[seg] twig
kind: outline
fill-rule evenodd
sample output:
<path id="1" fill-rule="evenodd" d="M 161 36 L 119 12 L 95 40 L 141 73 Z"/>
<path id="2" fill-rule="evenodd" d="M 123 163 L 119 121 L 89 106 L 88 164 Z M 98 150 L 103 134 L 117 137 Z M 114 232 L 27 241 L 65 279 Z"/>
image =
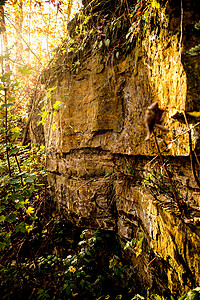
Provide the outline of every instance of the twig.
<path id="1" fill-rule="evenodd" d="M 8 164 L 9 175 L 11 178 L 11 170 L 10 161 L 9 154 L 8 139 L 8 116 L 7 101 L 7 87 L 4 87 L 4 91 L 5 103 L 5 133 L 6 149 L 7 162 Z"/>
<path id="2" fill-rule="evenodd" d="M 196 172 L 195 165 L 195 154 L 196 154 L 194 150 L 193 152 L 192 146 L 192 142 L 191 131 L 189 131 L 189 139 L 190 155 L 191 168 L 192 170 L 193 176 L 197 185 L 198 185 L 199 188 L 200 186 L 200 182 Z M 197 163 L 199 162 L 197 158 Z"/>
<path id="3" fill-rule="evenodd" d="M 39 103 L 40 98 L 39 95 L 36 101 L 36 97 L 37 89 L 39 82 L 40 78 L 40 74 L 38 77 L 38 79 L 36 85 L 33 100 L 34 98 L 33 106 L 30 113 L 29 117 L 26 123 L 23 135 L 22 141 L 21 145 L 22 143 L 22 146 L 24 146 L 28 130 L 30 122 L 33 116 L 33 114 L 38 103 Z"/>
<path id="4" fill-rule="evenodd" d="M 10 20 L 6 15 L 5 17 L 9 22 L 15 29 L 17 33 L 20 37 L 22 40 L 26 45 L 31 52 L 37 59 L 39 62 L 41 66 L 42 64 L 40 60 L 33 50 L 31 49 L 29 45 L 24 39 L 20 32 L 18 31 L 16 27 Z"/>
<path id="5" fill-rule="evenodd" d="M 25 94 L 20 100 L 20 98 L 24 90 L 28 85 L 29 82 L 31 78 L 33 78 L 34 75 L 35 77 L 35 73 L 31 75 L 26 81 L 22 89 L 21 89 L 20 93 L 17 98 L 16 103 L 14 107 L 15 108 L 13 108 L 11 113 L 14 114 L 16 109 L 21 102 L 23 101 L 27 94 L 29 94 L 29 91 L 26 93 Z M 40 67 L 38 70 L 34 70 L 35 72 L 41 74 L 39 73 L 40 71 Z M 23 64 L 22 64 L 23 66 L 25 65 Z"/>
<path id="6" fill-rule="evenodd" d="M 175 191 L 173 183 L 169 173 L 165 164 L 161 153 L 160 150 L 157 140 L 155 132 L 153 131 L 154 138 L 157 150 L 162 164 L 167 176 L 171 187 L 172 193 L 174 197 L 174 199 L 177 204 L 179 210 L 182 216 L 183 216 L 184 212 L 183 212 L 181 207 L 180 202 L 177 195 L 176 196 L 176 191 Z"/>
<path id="7" fill-rule="evenodd" d="M 169 149 L 169 145 L 173 143 L 181 136 L 187 133 L 199 125 L 200 125 L 200 122 L 197 123 L 193 126 L 185 131 L 177 135 L 174 139 L 169 142 L 165 148 L 161 151 L 160 152 L 162 153 Z M 156 155 L 154 158 L 145 165 L 146 166 L 152 163 L 159 155 Z M 195 151 L 195 155 L 198 163 L 199 165 L 198 157 L 197 159 L 196 153 Z"/>
<path id="8" fill-rule="evenodd" d="M 20 173 L 21 173 L 21 169 L 17 156 L 17 154 L 13 155 L 15 156 L 15 158 L 19 172 Z M 21 184 L 23 187 L 24 185 L 23 180 L 23 176 L 21 175 L 20 174 Z"/>
<path id="9" fill-rule="evenodd" d="M 181 14 L 180 29 L 181 35 L 180 33 L 179 48 L 179 82 L 180 92 L 182 104 L 182 109 L 185 121 L 185 123 L 188 129 L 189 140 L 190 158 L 191 168 L 194 179 L 197 185 L 200 187 L 200 183 L 195 167 L 195 156 L 192 145 L 192 141 L 191 130 L 189 127 L 188 121 L 186 115 L 184 108 L 183 100 L 183 96 L 181 82 L 181 65 L 182 61 L 181 50 L 183 35 L 183 0 L 181 0 Z"/>

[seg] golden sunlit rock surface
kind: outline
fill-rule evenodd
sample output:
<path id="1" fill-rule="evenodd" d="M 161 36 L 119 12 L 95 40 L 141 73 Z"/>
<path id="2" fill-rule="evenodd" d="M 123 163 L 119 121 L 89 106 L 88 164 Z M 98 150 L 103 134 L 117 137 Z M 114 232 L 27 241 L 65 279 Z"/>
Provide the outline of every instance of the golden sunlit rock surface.
<path id="1" fill-rule="evenodd" d="M 64 208 L 69 219 L 77 226 L 115 230 L 121 238 L 122 250 L 126 242 L 134 238 L 138 241 L 123 252 L 129 258 L 141 281 L 153 290 L 164 291 L 168 289 L 174 293 L 181 294 L 193 287 L 200 285 L 200 190 L 192 174 L 189 156 L 188 128 L 185 123 L 183 113 L 186 113 L 189 126 L 196 125 L 199 119 L 189 117 L 188 112 L 200 111 L 200 64 L 199 55 L 190 55 L 189 51 L 200 42 L 200 38 L 187 32 L 187 25 L 192 29 L 197 22 L 197 12 L 192 12 L 185 17 L 184 30 L 180 56 L 180 18 L 175 16 L 175 11 L 168 9 L 172 16 L 166 19 L 160 31 L 153 31 L 147 35 L 146 39 L 139 43 L 133 51 L 124 58 L 120 58 L 113 64 L 107 64 L 104 54 L 91 52 L 82 61 L 82 67 L 76 75 L 67 70 L 52 81 L 50 87 L 56 87 L 45 100 L 47 104 L 46 109 L 50 111 L 56 101 L 63 102 L 56 114 L 49 114 L 45 126 L 45 143 L 50 152 L 47 163 L 49 174 L 48 179 L 52 189 L 52 194 L 59 207 Z M 161 162 L 154 156 L 158 155 L 153 136 L 149 142 L 145 142 L 146 130 L 144 124 L 144 116 L 146 107 L 157 100 L 159 107 L 166 110 L 164 125 L 169 129 L 168 133 L 156 129 L 158 143 L 170 172 L 179 199 L 187 206 L 186 213 L 181 216 L 176 201 L 172 200 L 171 188 Z M 199 155 L 199 125 L 192 130 L 193 147 Z M 155 167 L 157 173 L 150 174 Z M 200 171 L 197 163 L 195 169 Z"/>

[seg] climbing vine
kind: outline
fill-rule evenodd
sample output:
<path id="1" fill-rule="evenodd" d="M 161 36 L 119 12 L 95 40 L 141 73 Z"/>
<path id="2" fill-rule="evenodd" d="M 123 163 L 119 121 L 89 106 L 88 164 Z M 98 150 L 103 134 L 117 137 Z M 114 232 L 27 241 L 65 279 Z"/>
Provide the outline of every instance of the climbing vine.
<path id="1" fill-rule="evenodd" d="M 155 0 L 150 0 L 146 1 L 142 0 L 132 1 L 117 1 L 109 0 L 103 1 L 93 0 L 91 1 L 85 1 L 86 3 L 84 7 L 69 24 L 68 29 L 70 38 L 65 38 L 63 41 L 62 46 L 58 48 L 57 53 L 51 63 L 51 65 L 54 70 L 54 76 L 62 76 L 63 69 L 70 69 L 75 75 L 80 72 L 85 53 L 89 52 L 94 53 L 98 52 L 104 54 L 105 58 L 105 63 L 114 63 L 129 53 L 141 39 L 145 35 L 148 28 L 159 24 L 160 17 L 158 17 L 161 13 L 161 5 L 159 1 Z M 61 68 L 57 69 L 59 64 Z M 165 2 L 166 1 L 162 1 L 164 6 Z"/>

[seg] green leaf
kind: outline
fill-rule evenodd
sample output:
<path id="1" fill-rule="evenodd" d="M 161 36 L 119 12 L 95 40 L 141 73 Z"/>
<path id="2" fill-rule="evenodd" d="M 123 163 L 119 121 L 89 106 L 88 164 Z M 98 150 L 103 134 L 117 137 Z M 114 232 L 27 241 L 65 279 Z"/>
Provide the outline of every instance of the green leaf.
<path id="1" fill-rule="evenodd" d="M 1 152 L 7 148 L 5 146 L 7 145 L 1 145 L 0 148 L 0 152 Z"/>
<path id="2" fill-rule="evenodd" d="M 152 3 L 152 7 L 154 7 L 158 9 L 160 9 L 160 3 L 159 3 L 155 0 L 153 0 Z"/>
<path id="3" fill-rule="evenodd" d="M 105 44 L 108 48 L 110 44 L 110 39 L 106 39 L 105 42 Z"/>
<path id="4" fill-rule="evenodd" d="M 65 294 L 66 292 L 66 296 L 70 296 L 71 294 L 71 287 L 69 285 L 66 289 Z"/>
<path id="5" fill-rule="evenodd" d="M 185 299 L 188 300 L 199 300 L 200 298 L 200 287 L 196 287 L 196 288 L 188 292 L 188 293 Z"/>
<path id="6" fill-rule="evenodd" d="M 73 47 L 69 48 L 68 53 L 72 52 L 76 49 L 75 48 L 71 48 Z"/>
<path id="7" fill-rule="evenodd" d="M 117 24 L 117 28 L 121 28 L 121 20 L 118 20 L 116 26 Z"/>
<path id="8" fill-rule="evenodd" d="M 12 201 L 16 200 L 20 200 L 18 201 L 23 200 L 23 196 L 20 192 L 20 194 L 18 193 L 14 193 L 10 195 L 9 194 L 9 199 L 14 200 Z"/>
<path id="9" fill-rule="evenodd" d="M 17 232 L 21 231 L 19 232 L 25 233 L 26 232 L 26 228 L 27 224 L 23 222 L 22 222 L 15 227 L 15 231 Z"/>
<path id="10" fill-rule="evenodd" d="M 6 104 L 2 104 L 1 107 L 4 108 L 8 108 L 14 105 L 13 103 L 8 103 Z"/>
<path id="11" fill-rule="evenodd" d="M 19 201 L 15 206 L 16 209 L 23 208 L 24 208 L 25 204 L 25 202 L 23 201 Z"/>
<path id="12" fill-rule="evenodd" d="M 196 111 L 192 111 L 194 112 L 188 112 L 189 115 L 195 117 L 195 118 L 199 118 L 200 116 L 200 112 Z"/>
<path id="13" fill-rule="evenodd" d="M 99 49 L 102 47 L 103 43 L 101 40 L 99 44 Z"/>
<path id="14" fill-rule="evenodd" d="M 21 181 L 17 178 L 11 178 L 10 180 L 10 184 L 16 184 L 20 182 Z"/>
<path id="15" fill-rule="evenodd" d="M 6 216 L 6 221 L 10 223 L 16 221 L 17 215 L 16 213 L 11 213 L 10 215 Z"/>
<path id="16" fill-rule="evenodd" d="M 12 136 L 13 139 L 16 139 L 20 137 L 20 133 L 14 133 Z"/>
<path id="17" fill-rule="evenodd" d="M 18 70 L 21 74 L 23 76 L 32 74 L 32 69 L 30 68 L 26 65 L 23 67 L 18 69 Z"/>
<path id="18" fill-rule="evenodd" d="M 26 184 L 27 183 L 31 183 L 34 182 L 35 178 L 36 180 L 36 176 L 34 175 L 32 175 L 26 178 L 25 179 Z"/>
<path id="19" fill-rule="evenodd" d="M 0 213 L 6 208 L 4 207 L 6 206 L 2 205 L 0 207 Z"/>
<path id="20" fill-rule="evenodd" d="M 85 280 L 83 278 L 80 283 L 80 287 L 83 289 L 85 284 Z"/>
<path id="21" fill-rule="evenodd" d="M 0 222 L 4 222 L 6 218 L 4 215 L 1 215 L 0 218 Z"/>
<path id="22" fill-rule="evenodd" d="M 10 184 L 16 184 L 20 182 L 21 181 L 17 178 L 13 178 L 11 179 L 10 180 Z"/>
<path id="23" fill-rule="evenodd" d="M 0 242 L 0 250 L 4 250 L 6 245 L 6 243 L 4 243 Z"/>
<path id="24" fill-rule="evenodd" d="M 56 110 L 62 105 L 62 102 L 57 100 L 53 105 L 53 109 L 57 109 Z"/>
<path id="25" fill-rule="evenodd" d="M 149 16 L 149 12 L 150 11 L 146 10 L 142 17 L 142 19 L 146 22 L 148 22 Z"/>
<path id="26" fill-rule="evenodd" d="M 11 76 L 11 72 L 5 72 L 2 77 L 7 78 L 9 78 Z"/>
<path id="27" fill-rule="evenodd" d="M 187 296 L 187 294 L 185 294 L 178 299 L 179 300 L 185 300 Z"/>
<path id="28" fill-rule="evenodd" d="M 9 155 L 15 155 L 19 152 L 19 148 L 13 148 L 15 149 L 11 149 L 9 152 Z"/>
<path id="29" fill-rule="evenodd" d="M 69 282 L 66 280 L 64 285 L 63 286 L 63 290 L 64 290 L 69 286 Z"/>

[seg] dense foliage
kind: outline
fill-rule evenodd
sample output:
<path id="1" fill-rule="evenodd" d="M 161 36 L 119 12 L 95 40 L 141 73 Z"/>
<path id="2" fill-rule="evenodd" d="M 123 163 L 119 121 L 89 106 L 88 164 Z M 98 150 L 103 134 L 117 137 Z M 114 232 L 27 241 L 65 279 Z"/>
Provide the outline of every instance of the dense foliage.
<path id="1" fill-rule="evenodd" d="M 62 46 L 57 49 L 57 55 L 55 55 L 50 64 L 54 69 L 55 74 L 51 74 L 51 78 L 56 75 L 60 77 L 64 71 L 64 70 L 69 68 L 74 74 L 78 74 L 82 67 L 84 56 L 88 51 L 92 54 L 96 52 L 100 52 L 104 55 L 105 63 L 114 64 L 121 58 L 126 56 L 132 50 L 140 45 L 144 36 L 150 28 L 158 26 L 158 30 L 161 23 L 162 16 L 161 4 L 164 10 L 165 8 L 166 1 L 161 1 L 151 0 L 145 1 L 141 0 L 133 1 L 109 0 L 103 1 L 94 0 L 90 1 L 83 1 L 84 6 L 68 24 L 68 29 L 70 38 L 67 37 L 63 38 Z"/>

